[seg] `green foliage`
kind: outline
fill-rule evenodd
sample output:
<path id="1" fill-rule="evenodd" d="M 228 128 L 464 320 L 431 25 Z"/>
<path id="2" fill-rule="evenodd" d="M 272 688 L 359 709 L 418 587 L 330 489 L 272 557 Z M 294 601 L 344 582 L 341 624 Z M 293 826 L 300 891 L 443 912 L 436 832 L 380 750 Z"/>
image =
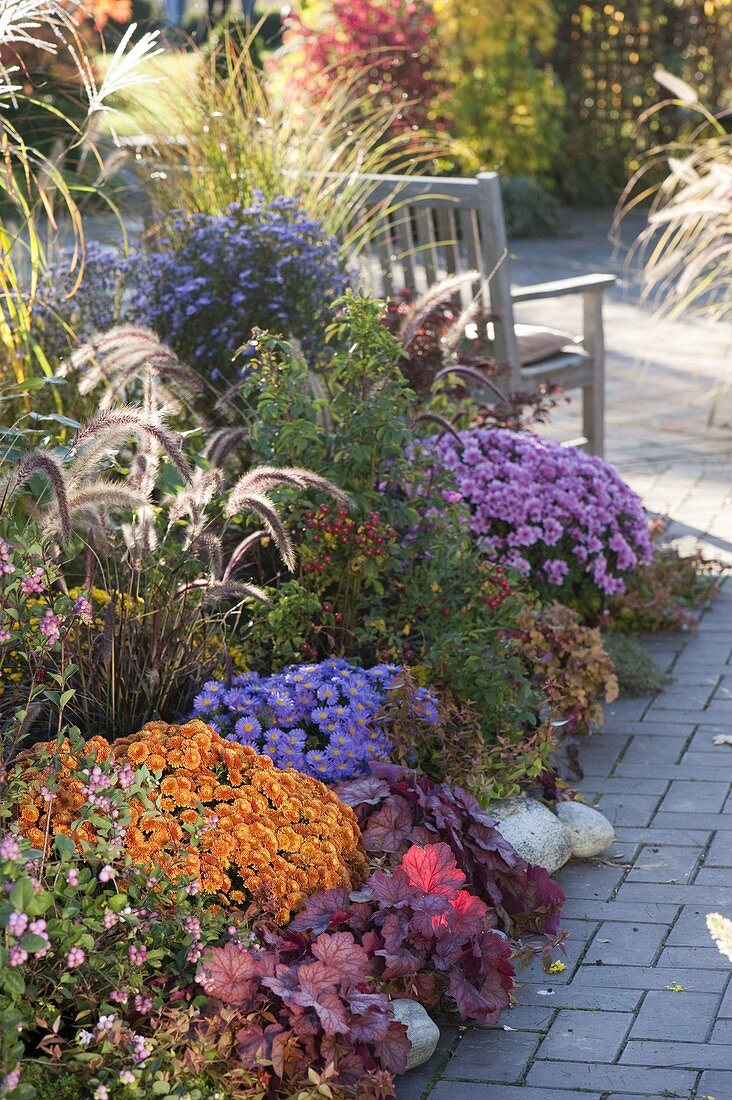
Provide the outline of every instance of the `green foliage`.
<path id="1" fill-rule="evenodd" d="M 70 741 L 59 737 L 56 752 L 74 762 L 75 775 L 91 795 L 78 813 L 77 843 L 65 835 L 56 836 L 46 853 L 30 847 L 24 837 L 2 830 L 0 864 L 4 893 L 0 908 L 0 1008 L 2 1060 L 8 1072 L 20 1070 L 20 1086 L 8 1094 L 15 1100 L 42 1100 L 46 1097 L 92 1095 L 101 1084 L 111 1100 L 127 1096 L 130 1084 L 146 1095 L 186 1096 L 196 1074 L 182 1060 L 192 1039 L 189 1030 L 195 1013 L 206 1001 L 195 985 L 196 964 L 206 947 L 225 941 L 227 926 L 242 924 L 233 913 L 210 907 L 185 880 L 173 883 L 161 871 L 138 870 L 122 850 L 119 831 L 129 822 L 131 798 L 148 798 L 135 773 L 98 758 L 92 745 L 86 747 L 76 733 L 69 731 Z M 22 815 L 25 781 L 13 772 L 3 794 L 4 811 Z M 97 838 L 92 842 L 80 839 L 88 822 Z"/>
<path id="2" fill-rule="evenodd" d="M 551 237 L 560 235 L 562 231 L 561 207 L 557 199 L 540 183 L 530 177 L 522 176 L 509 176 L 501 180 L 501 189 L 506 233 L 509 238 L 542 237 Z"/>
<path id="3" fill-rule="evenodd" d="M 443 110 L 450 121 L 457 151 L 462 154 L 469 170 L 480 168 L 497 169 L 510 175 L 542 176 L 549 172 L 560 144 L 563 92 L 551 69 L 550 58 L 557 24 L 552 0 L 525 0 L 520 4 L 497 0 L 490 4 L 474 0 L 433 0 L 450 88 Z"/>
<path id="4" fill-rule="evenodd" d="M 671 677 L 661 672 L 651 657 L 634 636 L 618 631 L 612 630 L 604 633 L 603 638 L 605 649 L 613 664 L 620 688 L 620 696 L 635 697 L 643 697 L 659 693 L 670 681 Z"/>
<path id="5" fill-rule="evenodd" d="M 537 725 L 544 697 L 522 658 L 518 642 L 509 636 L 519 612 L 533 597 L 517 588 L 499 586 L 500 572 L 481 561 L 460 508 L 449 500 L 450 483 L 434 471 L 422 471 L 412 448 L 416 438 L 410 419 L 414 398 L 398 366 L 402 348 L 381 324 L 379 303 L 349 294 L 330 336 L 335 341 L 333 360 L 314 385 L 307 368 L 280 343 L 260 337 L 257 368 L 251 371 L 242 393 L 250 409 L 249 437 L 253 460 L 279 465 L 303 461 L 347 490 L 354 502 L 353 522 L 339 512 L 294 512 L 291 522 L 301 559 L 297 581 L 281 585 L 270 609 L 254 615 L 251 631 L 242 642 L 253 661 L 288 663 L 295 657 L 349 656 L 368 664 L 384 659 L 408 663 L 419 680 L 434 684 L 454 699 L 473 704 L 488 746 L 501 734 L 508 739 L 520 773 L 533 766 L 532 752 L 522 756 L 527 737 Z"/>

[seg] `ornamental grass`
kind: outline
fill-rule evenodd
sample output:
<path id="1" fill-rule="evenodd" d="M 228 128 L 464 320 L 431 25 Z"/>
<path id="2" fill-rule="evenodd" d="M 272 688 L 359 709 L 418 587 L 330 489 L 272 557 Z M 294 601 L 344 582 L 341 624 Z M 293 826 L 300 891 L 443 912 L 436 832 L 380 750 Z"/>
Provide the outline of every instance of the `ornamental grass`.
<path id="1" fill-rule="evenodd" d="M 278 770 L 267 756 L 258 755 L 249 747 L 228 742 L 200 720 L 193 720 L 181 726 L 152 721 L 136 734 L 110 744 L 100 736 L 89 739 L 87 747 L 101 764 L 112 756 L 117 767 L 146 770 L 143 775 L 149 800 L 130 799 L 130 819 L 124 830 L 124 848 L 135 864 L 161 870 L 175 878 L 185 877 L 199 883 L 201 891 L 235 907 L 249 906 L 282 925 L 313 893 L 335 887 L 357 888 L 369 870 L 354 812 L 320 782 L 292 770 Z M 80 846 L 97 838 L 92 821 L 77 822 L 93 783 L 83 784 L 74 774 L 77 763 L 67 740 L 58 752 L 53 742 L 24 754 L 26 793 L 18 814 L 21 830 L 35 846 L 45 850 L 50 835 L 67 834 Z"/>

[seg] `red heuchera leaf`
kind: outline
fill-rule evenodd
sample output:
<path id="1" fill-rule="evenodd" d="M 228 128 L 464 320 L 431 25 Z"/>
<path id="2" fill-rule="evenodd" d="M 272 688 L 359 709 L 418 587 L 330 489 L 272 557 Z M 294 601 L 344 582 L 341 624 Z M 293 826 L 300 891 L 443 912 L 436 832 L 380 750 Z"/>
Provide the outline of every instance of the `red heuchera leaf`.
<path id="1" fill-rule="evenodd" d="M 410 848 L 404 856 L 401 863 L 411 885 L 425 892 L 451 896 L 465 884 L 466 878 L 463 872 L 458 869 L 455 858 L 449 846 L 443 842 L 422 848 L 415 845 Z"/>
<path id="2" fill-rule="evenodd" d="M 418 955 L 405 948 L 401 948 L 392 953 L 382 950 L 377 950 L 376 955 L 384 958 L 385 967 L 381 976 L 383 980 L 416 976 L 426 961 L 423 953 Z"/>
<path id="3" fill-rule="evenodd" d="M 412 1045 L 407 1037 L 407 1030 L 404 1024 L 393 1019 L 390 1024 L 386 1035 L 378 1044 L 377 1053 L 380 1061 L 384 1068 L 395 1074 L 401 1074 L 406 1070 L 407 1060 Z"/>
<path id="4" fill-rule="evenodd" d="M 465 890 L 460 890 L 450 902 L 454 914 L 450 924 L 454 933 L 466 936 L 476 935 L 485 929 L 489 916 L 489 909 L 482 900 Z"/>
<path id="5" fill-rule="evenodd" d="M 403 911 L 389 912 L 384 919 L 381 928 L 381 934 L 384 949 L 390 953 L 395 951 L 402 945 L 408 934 L 410 923 L 409 914 Z M 378 948 L 382 945 L 377 943 L 373 950 Z"/>
<path id="6" fill-rule="evenodd" d="M 413 816 L 408 802 L 398 796 L 393 796 L 369 817 L 368 824 L 363 833 L 364 844 L 367 851 L 379 853 L 399 853 L 409 841 L 413 823 Z"/>
<path id="7" fill-rule="evenodd" d="M 330 934 L 321 934 L 314 942 L 311 949 L 313 954 L 323 965 L 334 984 L 357 984 L 365 980 L 368 971 L 369 961 L 366 951 L 356 943 L 352 933 L 343 931 Z"/>
<path id="8" fill-rule="evenodd" d="M 204 963 L 199 981 L 208 995 L 214 997 L 230 1006 L 248 1010 L 252 1003 L 259 985 L 259 980 L 262 974 L 260 961 L 253 952 L 233 943 L 228 943 L 224 947 L 214 948 L 210 951 Z"/>
<path id="9" fill-rule="evenodd" d="M 415 898 L 411 904 L 413 915 L 409 925 L 410 932 L 431 941 L 441 934 L 448 933 L 451 927 L 449 919 L 452 912 L 450 899 L 440 894 L 426 894 L 420 897 Z"/>
<path id="10" fill-rule="evenodd" d="M 344 1034 L 348 1032 L 348 1019 L 343 1001 L 334 988 L 334 984 L 325 980 L 326 969 L 321 962 L 300 965 L 298 976 L 300 990 L 292 995 L 295 1003 L 303 1007 L 312 1007 L 316 1012 L 324 1031 L 327 1035 Z"/>
<path id="11" fill-rule="evenodd" d="M 384 993 L 373 993 L 353 992 L 348 999 L 348 1007 L 351 1013 L 349 1025 L 349 1035 L 358 1040 L 372 1043 L 381 1039 L 387 1034 L 389 1026 L 393 1019 L 390 1003 Z"/>

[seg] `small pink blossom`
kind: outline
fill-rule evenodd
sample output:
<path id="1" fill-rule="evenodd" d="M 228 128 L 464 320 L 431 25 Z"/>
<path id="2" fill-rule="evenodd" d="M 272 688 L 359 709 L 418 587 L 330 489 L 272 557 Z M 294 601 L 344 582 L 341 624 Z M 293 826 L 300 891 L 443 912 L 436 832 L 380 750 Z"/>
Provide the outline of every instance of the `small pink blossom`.
<path id="1" fill-rule="evenodd" d="M 81 947 L 72 947 L 67 954 L 67 961 L 66 959 L 67 968 L 72 969 L 82 966 L 86 959 L 86 953 Z"/>
<path id="2" fill-rule="evenodd" d="M 6 834 L 0 842 L 0 859 L 17 862 L 21 857 L 21 849 L 16 837 L 11 834 Z"/>
<path id="3" fill-rule="evenodd" d="M 144 964 L 147 958 L 147 949 L 144 945 L 130 944 L 128 950 L 129 958 L 133 965 L 140 966 Z"/>

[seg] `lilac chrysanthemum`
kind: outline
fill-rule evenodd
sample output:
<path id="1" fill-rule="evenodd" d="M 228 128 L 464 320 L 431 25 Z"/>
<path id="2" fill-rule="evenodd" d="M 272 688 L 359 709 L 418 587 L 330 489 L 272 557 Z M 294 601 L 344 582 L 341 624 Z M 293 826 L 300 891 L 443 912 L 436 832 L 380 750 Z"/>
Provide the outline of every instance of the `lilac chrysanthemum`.
<path id="1" fill-rule="evenodd" d="M 250 672 L 235 678 L 230 686 L 208 682 L 194 702 L 194 715 L 211 724 L 215 722 L 223 736 L 269 755 L 279 767 L 291 767 L 328 783 L 335 783 L 367 773 L 371 760 L 388 759 L 392 746 L 382 712 L 389 690 L 401 671 L 400 666 L 384 664 L 367 670 L 359 668 L 342 659 L 331 659 L 315 664 L 290 666 L 266 678 Z M 414 691 L 409 710 L 416 722 L 434 723 L 437 719 L 437 704 L 433 695 L 423 687 Z"/>
<path id="2" fill-rule="evenodd" d="M 460 442 L 448 435 L 433 438 L 426 445 L 444 467 L 452 471 L 463 501 L 470 508 L 472 529 L 482 550 L 492 559 L 532 577 L 535 583 L 563 587 L 569 578 L 587 578 L 606 596 L 625 592 L 625 578 L 640 564 L 650 561 L 652 554 L 647 518 L 640 498 L 626 485 L 615 470 L 599 458 L 574 447 L 565 448 L 533 434 L 500 429 L 476 429 L 459 432 Z"/>

